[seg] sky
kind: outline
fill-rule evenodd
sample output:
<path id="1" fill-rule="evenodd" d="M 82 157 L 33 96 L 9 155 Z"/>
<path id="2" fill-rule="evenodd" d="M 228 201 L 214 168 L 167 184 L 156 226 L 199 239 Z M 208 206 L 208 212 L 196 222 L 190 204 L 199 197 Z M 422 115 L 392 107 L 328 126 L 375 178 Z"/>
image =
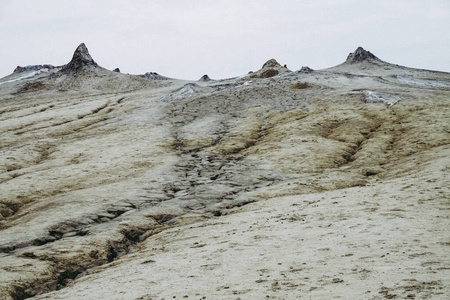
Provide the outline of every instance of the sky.
<path id="1" fill-rule="evenodd" d="M 42 64 L 62 65 L 69 62 L 77 46 L 84 41 L 94 60 L 101 66 L 111 70 L 118 67 L 122 73 L 139 74 L 155 72 L 168 77 L 195 80 L 207 73 L 214 80 L 242 75 L 258 70 L 266 61 L 273 58 L 293 71 L 305 66 L 317 69 L 332 67 L 344 62 L 348 54 L 361 46 L 387 62 L 410 67 L 450 72 L 450 0 L 244 0 L 95 0 L 0 0 L 0 77 L 8 76 L 18 66 Z"/>

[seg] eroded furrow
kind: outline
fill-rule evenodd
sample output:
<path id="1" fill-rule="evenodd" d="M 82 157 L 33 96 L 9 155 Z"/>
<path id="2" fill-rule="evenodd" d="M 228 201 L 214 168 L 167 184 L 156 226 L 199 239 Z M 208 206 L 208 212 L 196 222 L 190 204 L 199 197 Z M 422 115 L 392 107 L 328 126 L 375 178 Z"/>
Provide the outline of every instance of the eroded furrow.
<path id="1" fill-rule="evenodd" d="M 282 177 L 275 172 L 266 169 L 242 156 L 214 154 L 204 151 L 210 144 L 194 149 L 175 142 L 172 147 L 179 157 L 178 163 L 173 166 L 173 172 L 178 175 L 169 182 L 164 181 L 154 182 L 148 187 L 144 187 L 133 195 L 114 205 L 107 206 L 96 213 L 87 215 L 82 219 L 68 219 L 49 228 L 47 233 L 29 241 L 16 244 L 2 245 L 1 251 L 9 255 L 21 255 L 24 259 L 45 260 L 51 265 L 50 275 L 41 277 L 37 280 L 27 282 L 14 286 L 12 294 L 19 300 L 62 288 L 76 278 L 89 273 L 92 268 L 112 262 L 132 251 L 145 239 L 167 228 L 188 222 L 224 215 L 232 208 L 250 203 L 256 200 L 246 194 L 260 188 L 270 186 L 279 181 Z M 72 243 L 90 243 L 78 256 L 69 258 L 53 252 L 60 247 Z M 102 233 L 106 227 L 111 234 L 107 237 Z M 226 133 L 225 129 L 219 133 L 219 141 Z M 174 131 L 175 141 L 179 134 L 176 125 Z M 131 219 L 135 220 L 130 223 L 126 221 Z"/>

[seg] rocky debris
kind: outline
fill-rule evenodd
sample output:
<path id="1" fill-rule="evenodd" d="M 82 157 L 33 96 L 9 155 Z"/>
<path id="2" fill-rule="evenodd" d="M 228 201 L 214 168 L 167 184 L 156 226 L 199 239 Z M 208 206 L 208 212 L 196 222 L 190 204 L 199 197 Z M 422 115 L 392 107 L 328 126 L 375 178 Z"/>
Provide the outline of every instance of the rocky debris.
<path id="1" fill-rule="evenodd" d="M 202 76 L 199 80 L 199 81 L 204 82 L 212 81 L 211 80 L 211 78 L 206 74 Z"/>
<path id="2" fill-rule="evenodd" d="M 91 71 L 100 66 L 96 63 L 93 59 L 84 43 L 81 43 L 77 48 L 74 53 L 71 61 L 61 69 L 62 72 L 67 73 L 77 73 L 81 71 L 85 71 L 86 70 Z"/>
<path id="3" fill-rule="evenodd" d="M 383 61 L 381 60 L 373 54 L 371 52 L 367 51 L 361 47 L 358 47 L 355 51 L 355 52 L 349 54 L 346 60 L 347 63 L 356 63 L 364 61 L 381 61 L 379 62 Z"/>
<path id="4" fill-rule="evenodd" d="M 302 73 L 308 73 L 313 71 L 315 71 L 307 66 L 302 66 L 300 70 L 297 72 Z"/>
<path id="5" fill-rule="evenodd" d="M 17 66 L 13 72 L 14 73 L 20 73 L 30 71 L 38 71 L 46 69 L 50 70 L 56 68 L 52 65 L 47 64 L 43 65 L 29 65 L 24 67 L 18 66 Z"/>
<path id="6" fill-rule="evenodd" d="M 120 69 L 118 68 L 116 68 L 112 71 L 120 73 Z"/>
<path id="7" fill-rule="evenodd" d="M 155 80 L 166 80 L 170 79 L 170 78 L 157 74 L 159 73 L 153 72 L 148 72 L 144 74 L 139 76 L 146 79 Z"/>

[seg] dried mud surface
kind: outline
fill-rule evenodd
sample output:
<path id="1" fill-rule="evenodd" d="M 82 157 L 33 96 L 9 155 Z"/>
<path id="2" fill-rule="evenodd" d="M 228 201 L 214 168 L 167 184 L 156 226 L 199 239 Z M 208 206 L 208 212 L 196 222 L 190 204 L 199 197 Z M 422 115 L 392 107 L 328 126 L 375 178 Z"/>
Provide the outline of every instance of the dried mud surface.
<path id="1" fill-rule="evenodd" d="M 450 74 L 412 69 L 377 62 L 362 62 L 306 73 L 280 69 L 279 74 L 269 78 L 252 76 L 216 81 L 149 80 L 104 69 L 60 76 L 43 74 L 21 80 L 0 78 L 0 299 L 7 299 L 249 299 L 444 299 L 450 294 L 449 227 L 450 113 Z"/>

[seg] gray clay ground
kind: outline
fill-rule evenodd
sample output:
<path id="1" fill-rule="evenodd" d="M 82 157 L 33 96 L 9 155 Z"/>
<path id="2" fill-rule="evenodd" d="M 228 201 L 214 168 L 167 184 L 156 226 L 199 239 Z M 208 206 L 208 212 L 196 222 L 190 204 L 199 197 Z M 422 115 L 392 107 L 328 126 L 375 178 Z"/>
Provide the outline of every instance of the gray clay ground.
<path id="1" fill-rule="evenodd" d="M 447 299 L 450 294 L 449 178 L 450 162 L 450 74 L 402 67 L 374 59 L 358 49 L 341 65 L 323 70 L 291 71 L 270 60 L 260 70 L 244 76 L 223 80 L 184 81 L 163 77 L 145 78 L 106 70 L 94 63 L 86 49 L 81 50 L 66 67 L 31 69 L 0 78 L 0 299 L 15 299 L 222 299 Z"/>

